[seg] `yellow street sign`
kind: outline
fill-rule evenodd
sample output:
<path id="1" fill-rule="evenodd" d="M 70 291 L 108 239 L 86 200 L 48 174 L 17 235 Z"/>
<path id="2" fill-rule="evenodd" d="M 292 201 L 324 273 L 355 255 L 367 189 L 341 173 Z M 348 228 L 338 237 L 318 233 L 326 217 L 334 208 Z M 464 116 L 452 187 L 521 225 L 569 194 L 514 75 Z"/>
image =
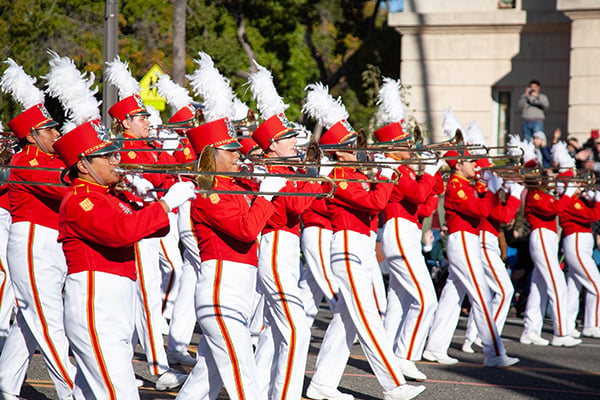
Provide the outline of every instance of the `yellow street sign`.
<path id="1" fill-rule="evenodd" d="M 157 74 L 162 74 L 163 72 L 161 68 L 156 64 L 149 69 L 149 71 L 141 78 L 140 83 L 142 89 L 140 95 L 143 101 L 147 105 L 151 105 L 159 111 L 164 111 L 166 104 L 166 99 L 158 94 L 157 89 L 151 86 L 158 80 Z"/>

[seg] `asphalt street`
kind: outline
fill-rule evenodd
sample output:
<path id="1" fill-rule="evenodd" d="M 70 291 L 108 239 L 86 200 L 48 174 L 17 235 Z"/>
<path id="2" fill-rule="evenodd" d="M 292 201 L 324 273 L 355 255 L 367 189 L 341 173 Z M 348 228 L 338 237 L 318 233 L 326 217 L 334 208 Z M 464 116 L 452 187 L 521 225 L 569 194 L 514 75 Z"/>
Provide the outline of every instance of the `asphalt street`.
<path id="1" fill-rule="evenodd" d="M 519 339 L 522 329 L 522 320 L 510 314 L 503 333 L 503 340 L 509 355 L 518 357 L 522 360 L 515 366 L 504 369 L 483 367 L 483 355 L 480 350 L 474 354 L 465 354 L 460 350 L 464 337 L 466 319 L 462 316 L 448 355 L 460 359 L 459 365 L 445 366 L 428 362 L 417 362 L 417 367 L 427 375 L 428 379 L 424 384 L 428 388 L 418 399 L 431 399 L 577 399 L 600 398 L 600 339 L 584 338 L 582 344 L 574 348 L 540 347 L 520 344 Z M 352 394 L 357 399 L 370 400 L 383 398 L 382 391 L 359 345 L 354 346 L 339 389 Z M 45 399 L 58 399 L 42 358 L 37 352 L 33 358 L 21 396 L 26 399 L 36 400 Z M 174 399 L 177 392 L 157 392 L 154 388 L 154 379 L 149 374 L 142 350 L 138 346 L 134 361 L 134 366 L 138 376 L 144 380 L 144 385 L 140 390 L 140 399 Z M 308 384 L 313 371 L 319 347 L 331 314 L 324 305 L 313 328 L 313 339 L 310 349 L 306 373 L 305 388 Z M 543 336 L 549 340 L 552 336 L 551 321 L 546 319 Z M 227 394 L 223 390 L 218 398 L 227 399 Z M 197 343 L 197 332 L 192 343 Z M 191 346 L 190 350 L 193 354 L 196 348 Z"/>

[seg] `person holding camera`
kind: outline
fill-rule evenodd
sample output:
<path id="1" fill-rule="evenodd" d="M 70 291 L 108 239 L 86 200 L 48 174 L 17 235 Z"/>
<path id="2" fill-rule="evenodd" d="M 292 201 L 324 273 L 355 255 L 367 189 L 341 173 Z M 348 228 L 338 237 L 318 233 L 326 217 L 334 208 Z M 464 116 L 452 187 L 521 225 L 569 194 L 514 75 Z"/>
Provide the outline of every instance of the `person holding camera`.
<path id="1" fill-rule="evenodd" d="M 550 104 L 548 97 L 540 91 L 541 85 L 538 80 L 531 80 L 528 85 L 525 91 L 521 96 L 518 103 L 519 109 L 521 110 L 522 124 L 522 129 L 523 137 L 526 141 L 530 142 L 534 133 L 539 131 L 544 132 L 544 127 L 545 111 L 549 108 Z"/>

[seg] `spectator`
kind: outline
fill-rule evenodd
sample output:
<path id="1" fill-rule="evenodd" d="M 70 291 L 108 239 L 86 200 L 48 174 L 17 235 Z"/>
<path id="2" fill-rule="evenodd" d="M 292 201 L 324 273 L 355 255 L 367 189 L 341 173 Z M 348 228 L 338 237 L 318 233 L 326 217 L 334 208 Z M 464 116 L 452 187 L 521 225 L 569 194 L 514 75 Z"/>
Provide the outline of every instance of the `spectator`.
<path id="1" fill-rule="evenodd" d="M 540 91 L 542 86 L 538 80 L 531 80 L 525 90 L 525 91 L 521 96 L 518 103 L 519 109 L 521 110 L 523 138 L 527 141 L 531 141 L 532 135 L 538 131 L 544 131 L 544 127 L 545 111 L 549 108 L 550 104 L 548 97 Z"/>

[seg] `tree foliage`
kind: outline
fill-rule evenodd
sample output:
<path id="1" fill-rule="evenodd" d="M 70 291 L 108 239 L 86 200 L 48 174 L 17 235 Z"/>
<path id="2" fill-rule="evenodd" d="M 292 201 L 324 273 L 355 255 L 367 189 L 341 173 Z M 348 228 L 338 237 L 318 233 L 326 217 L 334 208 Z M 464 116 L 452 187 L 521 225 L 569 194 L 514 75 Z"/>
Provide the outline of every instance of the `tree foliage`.
<path id="1" fill-rule="evenodd" d="M 190 74 L 196 67 L 193 61 L 199 50 L 209 53 L 222 73 L 229 78 L 238 96 L 252 106 L 251 95 L 244 82 L 252 69 L 251 58 L 272 71 L 276 86 L 290 107 L 287 113 L 291 120 L 303 119 L 300 111 L 305 95 L 304 88 L 309 83 L 320 81 L 330 86 L 333 96 L 342 96 L 354 127 L 367 127 L 374 112 L 373 91 L 378 82 L 372 75 L 364 82 L 363 73 L 370 64 L 385 76 L 397 77 L 399 72 L 399 35 L 386 25 L 385 1 L 377 0 L 188 0 L 186 28 L 187 47 L 186 70 Z M 0 3 L 0 34 L 4 38 L 0 48 L 2 59 L 13 58 L 31 75 L 41 77 L 48 69 L 46 49 L 51 49 L 72 58 L 81 70 L 95 73 L 100 90 L 103 55 L 104 2 L 96 0 L 6 0 Z M 119 55 L 128 62 L 135 77 L 139 79 L 155 62 L 165 71 L 172 71 L 173 1 L 156 0 L 119 0 Z M 0 120 L 6 122 L 20 111 L 8 96 L 0 95 Z M 59 111 L 52 99 L 47 99 L 50 111 L 60 121 Z M 44 81 L 38 79 L 39 87 Z"/>

